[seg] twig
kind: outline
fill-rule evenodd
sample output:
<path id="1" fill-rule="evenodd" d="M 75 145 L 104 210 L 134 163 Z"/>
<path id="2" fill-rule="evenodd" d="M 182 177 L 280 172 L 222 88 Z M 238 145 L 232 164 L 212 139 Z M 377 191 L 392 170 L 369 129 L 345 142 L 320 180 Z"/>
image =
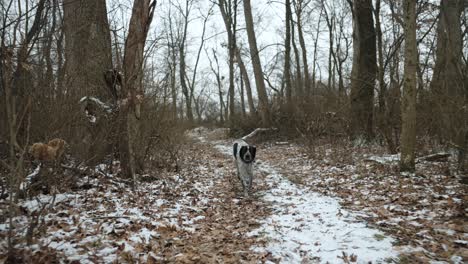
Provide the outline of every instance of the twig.
<path id="1" fill-rule="evenodd" d="M 99 216 L 95 217 L 92 217 L 92 219 L 113 219 L 124 218 L 128 219 L 131 217 L 127 216 Z"/>

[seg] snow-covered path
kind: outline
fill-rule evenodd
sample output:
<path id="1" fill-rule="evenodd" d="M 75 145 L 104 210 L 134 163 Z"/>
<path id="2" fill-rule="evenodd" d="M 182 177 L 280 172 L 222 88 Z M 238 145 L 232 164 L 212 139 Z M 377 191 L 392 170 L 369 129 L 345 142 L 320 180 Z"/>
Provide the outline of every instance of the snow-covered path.
<path id="1" fill-rule="evenodd" d="M 385 236 L 382 232 L 366 226 L 364 222 L 358 221 L 354 215 L 341 208 L 337 199 L 329 197 L 310 191 L 291 182 L 284 177 L 265 161 L 258 159 L 256 167 L 256 173 L 266 173 L 265 181 L 269 188 L 260 195 L 264 201 L 271 203 L 274 212 L 267 218 L 261 221 L 261 226 L 249 235 L 261 237 L 267 241 L 266 246 L 260 246 L 253 248 L 255 251 L 264 253 L 269 252 L 282 263 L 341 263 L 345 262 L 370 263 L 377 263 L 389 261 L 397 258 L 398 253 L 392 247 L 393 239 Z M 215 147 L 224 154 L 231 155 L 231 145 L 225 141 L 216 143 Z"/>

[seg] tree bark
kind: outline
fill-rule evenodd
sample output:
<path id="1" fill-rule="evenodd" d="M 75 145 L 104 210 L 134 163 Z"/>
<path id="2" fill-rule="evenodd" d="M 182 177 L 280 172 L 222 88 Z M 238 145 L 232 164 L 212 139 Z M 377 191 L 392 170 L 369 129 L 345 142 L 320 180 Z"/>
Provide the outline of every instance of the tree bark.
<path id="1" fill-rule="evenodd" d="M 183 14 L 184 18 L 184 26 L 181 40 L 179 44 L 179 58 L 180 62 L 179 67 L 179 72 L 180 84 L 182 89 L 182 93 L 183 93 L 185 97 L 186 111 L 187 118 L 189 123 L 193 123 L 194 120 L 192 108 L 192 100 L 186 78 L 186 72 L 185 49 L 187 34 L 189 19 L 189 2 L 186 0 L 185 13 Z"/>
<path id="2" fill-rule="evenodd" d="M 242 78 L 244 81 L 247 96 L 249 108 L 249 111 L 250 115 L 256 115 L 256 110 L 255 105 L 253 99 L 252 90 L 249 76 L 246 67 L 244 63 L 238 46 L 236 44 L 236 58 L 241 74 L 243 77 Z"/>
<path id="3" fill-rule="evenodd" d="M 254 71 L 255 78 L 259 100 L 259 109 L 263 125 L 270 125 L 270 112 L 267 93 L 263 77 L 263 73 L 256 39 L 253 20 L 251 7 L 250 0 L 243 0 L 244 6 L 244 13 L 249 44 L 251 57 Z"/>
<path id="4" fill-rule="evenodd" d="M 302 25 L 302 13 L 304 6 L 303 7 L 304 1 L 302 0 L 297 0 L 296 9 L 297 23 L 299 42 L 302 52 L 303 71 L 304 77 L 303 90 L 307 96 L 309 95 L 310 91 L 310 79 L 308 62 L 307 55 L 307 50 L 304 37 Z"/>
<path id="5" fill-rule="evenodd" d="M 436 111 L 433 115 L 438 121 L 438 132 L 441 137 L 449 140 L 455 145 L 459 152 L 458 158 L 459 168 L 463 170 L 468 169 L 465 161 L 467 148 L 468 122 L 467 124 L 468 108 L 468 89 L 464 72 L 466 66 L 462 60 L 463 56 L 462 46 L 463 48 L 460 18 L 465 3 L 461 0 L 441 0 L 440 11 L 440 17 L 437 31 L 437 38 L 436 59 L 431 87 L 436 107 Z"/>
<path id="6" fill-rule="evenodd" d="M 105 71 L 112 68 L 111 40 L 105 0 L 64 0 L 63 4 L 64 14 L 64 28 L 66 45 L 65 49 L 66 65 L 66 83 L 69 93 L 80 97 L 88 95 L 94 95 L 102 99 L 108 99 L 112 95 L 105 90 L 105 81 L 102 76 Z"/>
<path id="7" fill-rule="evenodd" d="M 65 98 L 75 107 L 75 111 L 83 111 L 77 101 L 86 96 L 94 96 L 105 102 L 113 98 L 106 84 L 103 74 L 113 68 L 112 61 L 111 38 L 105 0 L 66 0 L 63 2 L 64 18 L 65 58 L 64 90 Z M 111 143 L 108 139 L 109 122 L 104 117 L 93 110 L 89 110 L 90 114 L 97 116 L 96 123 L 90 123 L 84 114 L 81 115 L 77 128 L 73 130 L 76 134 L 70 144 L 77 154 L 89 164 L 98 164 L 104 157 L 110 148 Z M 85 101 L 86 108 L 88 111 L 88 103 Z"/>
<path id="8" fill-rule="evenodd" d="M 417 64 L 416 24 L 416 0 L 405 0 L 404 3 L 405 31 L 405 48 L 404 85 L 402 103 L 402 122 L 401 145 L 400 171 L 405 171 L 414 172 L 415 168 L 415 155 L 416 133 L 416 88 L 417 80 L 416 76 Z"/>
<path id="9" fill-rule="evenodd" d="M 245 118 L 246 116 L 245 95 L 244 97 L 245 92 L 243 78 L 241 73 L 239 82 L 238 84 L 240 89 L 241 107 L 242 114 L 242 118 Z"/>
<path id="10" fill-rule="evenodd" d="M 295 94 L 296 99 L 302 99 L 303 89 L 302 90 L 303 79 L 301 70 L 300 57 L 300 53 L 295 40 L 295 29 L 294 22 L 292 19 L 292 15 L 291 17 L 291 40 L 293 49 L 295 56 L 296 69 L 295 88 Z"/>
<path id="11" fill-rule="evenodd" d="M 332 60 L 334 52 L 333 53 L 334 40 L 333 35 L 333 31 L 335 20 L 335 12 L 331 15 L 329 14 L 326 6 L 325 5 L 325 0 L 322 0 L 322 7 L 325 14 L 325 17 L 328 29 L 329 37 L 329 44 L 328 65 L 328 79 L 327 86 L 328 84 L 328 89 L 333 90 L 334 88 L 332 84 L 333 84 L 333 60 Z"/>
<path id="12" fill-rule="evenodd" d="M 134 188 L 136 187 L 136 163 L 137 159 L 141 158 L 141 154 L 135 147 L 140 139 L 140 128 L 141 106 L 143 102 L 143 98 L 144 92 L 142 82 L 143 76 L 144 48 L 148 32 L 153 16 L 156 2 L 149 0 L 136 0 L 133 5 L 132 14 L 130 21 L 128 34 L 125 45 L 124 58 L 123 62 L 125 81 L 123 87 L 124 94 L 127 95 L 128 105 L 123 113 L 126 117 L 125 122 L 126 137 L 124 142 L 121 160 L 125 174 L 133 180 Z"/>
<path id="13" fill-rule="evenodd" d="M 353 61 L 351 87 L 351 132 L 353 138 L 362 137 L 368 141 L 374 137 L 373 128 L 373 113 L 374 91 L 376 72 L 376 39 L 372 11 L 372 4 L 371 0 L 355 0 L 353 3 L 353 25 L 354 29 L 353 36 Z"/>
<path id="14" fill-rule="evenodd" d="M 319 22 L 318 20 L 317 26 L 314 43 L 314 50 L 313 61 L 312 78 L 311 91 L 312 95 L 314 95 L 316 86 L 316 71 L 317 61 L 318 49 L 318 45 L 320 30 L 321 18 L 323 13 L 324 7 L 322 6 L 319 17 Z"/>
<path id="15" fill-rule="evenodd" d="M 232 0 L 227 0 L 228 2 L 224 0 L 218 0 L 218 2 L 228 36 L 228 42 L 229 64 L 229 102 L 229 121 L 232 125 L 235 117 L 234 92 L 234 65 L 236 45 L 235 30 L 236 32 L 236 23 L 237 5 L 235 2 L 233 7 Z"/>
<path id="16" fill-rule="evenodd" d="M 222 83 L 220 75 L 220 70 L 218 58 L 214 49 L 212 49 L 212 53 L 216 63 L 216 68 L 214 67 L 212 62 L 208 54 L 207 55 L 208 58 L 210 62 L 210 67 L 213 73 L 215 74 L 218 87 L 218 88 L 219 108 L 220 106 L 219 113 L 220 123 L 223 124 L 224 122 L 224 114 L 223 109 L 225 105 L 224 103 L 222 89 Z"/>
<path id="17" fill-rule="evenodd" d="M 285 59 L 284 70 L 284 78 L 286 94 L 286 106 L 289 113 L 292 108 L 292 96 L 291 74 L 290 76 L 291 70 L 290 64 L 291 60 L 291 25 L 290 25 L 292 17 L 291 6 L 290 0 L 286 0 L 285 7 L 285 45 L 285 56 L 284 61 Z"/>

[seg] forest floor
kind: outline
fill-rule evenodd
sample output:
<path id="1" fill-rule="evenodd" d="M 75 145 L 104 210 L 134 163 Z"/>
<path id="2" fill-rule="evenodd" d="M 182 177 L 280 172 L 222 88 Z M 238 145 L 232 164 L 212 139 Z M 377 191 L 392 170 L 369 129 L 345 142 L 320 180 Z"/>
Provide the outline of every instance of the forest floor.
<path id="1" fill-rule="evenodd" d="M 240 184 L 236 176 L 231 152 L 232 140 L 225 138 L 222 130 L 196 129 L 187 134 L 189 139 L 183 148 L 179 172 L 167 172 L 143 176 L 136 191 L 110 173 L 105 166 L 97 166 L 91 173 L 81 176 L 75 189 L 54 195 L 43 195 L 19 201 L 20 215 L 13 219 L 17 262 L 36 263 L 64 262 L 72 263 L 330 263 L 462 263 L 468 260 L 467 187 L 458 183 L 458 179 L 450 174 L 450 162 L 419 162 L 416 175 L 400 176 L 397 169 L 396 156 L 386 156 L 371 146 L 359 147 L 343 144 L 317 143 L 313 149 L 291 142 L 266 142 L 258 144 L 253 193 L 249 198 L 243 198 Z M 7 202 L 4 198 L 0 203 L 0 264 L 5 260 L 8 233 Z"/>

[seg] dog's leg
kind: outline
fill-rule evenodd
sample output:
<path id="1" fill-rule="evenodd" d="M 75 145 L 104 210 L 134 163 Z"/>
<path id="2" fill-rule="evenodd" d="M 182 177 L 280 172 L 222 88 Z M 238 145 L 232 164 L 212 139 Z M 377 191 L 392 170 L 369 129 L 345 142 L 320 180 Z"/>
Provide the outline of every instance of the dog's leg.
<path id="1" fill-rule="evenodd" d="M 249 188 L 250 190 L 249 183 L 249 174 L 248 169 L 246 170 L 244 170 L 244 172 L 242 176 L 242 181 L 244 196 L 247 197 L 248 197 L 249 193 Z"/>
<path id="2" fill-rule="evenodd" d="M 243 176 L 242 178 L 241 173 L 239 167 L 239 165 L 236 161 L 236 166 L 238 179 L 239 179 L 243 188 L 243 190 L 245 189 L 244 185 Z"/>
<path id="3" fill-rule="evenodd" d="M 248 177 L 247 181 L 248 179 L 247 185 L 248 183 L 247 187 L 248 185 L 248 192 L 251 192 L 252 187 L 253 175 L 253 171 L 251 166 L 248 171 Z"/>
<path id="4" fill-rule="evenodd" d="M 248 196 L 248 178 L 247 180 L 248 175 L 248 171 L 246 167 L 242 165 L 238 164 L 237 163 L 238 169 L 238 173 L 239 179 L 242 185 L 243 189 L 244 196 Z"/>

